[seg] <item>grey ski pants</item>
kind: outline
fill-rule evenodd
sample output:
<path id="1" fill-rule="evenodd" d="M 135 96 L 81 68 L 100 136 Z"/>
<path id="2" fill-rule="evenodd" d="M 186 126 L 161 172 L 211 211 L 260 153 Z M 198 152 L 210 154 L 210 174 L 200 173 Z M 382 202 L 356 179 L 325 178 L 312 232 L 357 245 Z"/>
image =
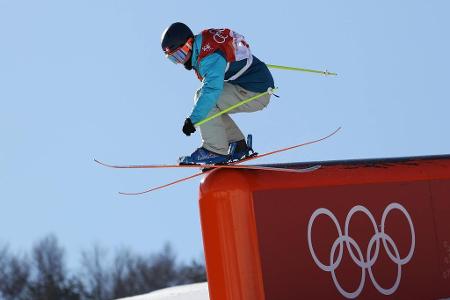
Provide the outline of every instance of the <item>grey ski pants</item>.
<path id="1" fill-rule="evenodd" d="M 202 147 L 208 150 L 219 154 L 226 155 L 228 152 L 229 143 L 245 139 L 243 134 L 239 128 L 229 115 L 230 114 L 244 112 L 253 112 L 262 110 L 267 106 L 270 100 L 270 95 L 268 94 L 236 108 L 231 111 L 213 119 L 200 126 L 200 130 L 202 139 Z M 214 107 L 207 116 L 213 115 L 241 101 L 245 100 L 258 94 L 247 90 L 237 85 L 235 85 L 225 82 L 224 85 L 223 91 Z M 198 98 L 198 92 L 194 96 L 195 103 Z"/>

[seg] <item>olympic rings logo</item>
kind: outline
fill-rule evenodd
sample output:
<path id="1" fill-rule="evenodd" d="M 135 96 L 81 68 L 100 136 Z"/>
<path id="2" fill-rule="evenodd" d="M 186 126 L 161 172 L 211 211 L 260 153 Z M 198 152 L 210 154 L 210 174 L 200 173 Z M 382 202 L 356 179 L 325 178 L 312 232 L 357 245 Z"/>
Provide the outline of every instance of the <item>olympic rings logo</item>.
<path id="1" fill-rule="evenodd" d="M 224 43 L 229 36 L 227 35 L 222 35 L 223 33 L 226 29 L 212 29 L 208 31 L 212 34 L 214 34 L 213 37 L 213 38 L 215 42 L 220 44 Z"/>
<path id="2" fill-rule="evenodd" d="M 331 211 L 325 208 L 320 208 L 315 211 L 310 218 L 308 225 L 308 244 L 311 255 L 318 267 L 324 271 L 330 272 L 334 283 L 339 292 L 346 298 L 351 299 L 358 297 L 362 291 L 364 287 L 367 271 L 374 287 L 382 294 L 387 295 L 393 294 L 399 286 L 401 278 L 402 266 L 408 263 L 411 259 L 413 255 L 415 247 L 415 233 L 413 223 L 409 214 L 403 206 L 397 203 L 391 203 L 385 209 L 382 215 L 380 232 L 374 218 L 370 211 L 364 206 L 358 205 L 352 208 L 347 215 L 343 234 L 337 219 Z M 330 251 L 330 261 L 329 265 L 322 263 L 317 257 L 312 244 L 312 229 L 315 219 L 321 215 L 328 216 L 336 226 L 338 237 L 334 242 Z M 409 224 L 411 237 L 411 245 L 408 254 L 403 258 L 400 257 L 399 251 L 395 242 L 385 231 L 385 223 L 390 211 L 396 209 L 403 213 Z M 361 268 L 361 276 L 359 285 L 355 291 L 351 292 L 344 290 L 338 281 L 335 272 L 339 266 L 343 257 L 344 243 L 354 263 Z M 352 217 L 357 211 L 366 214 L 373 226 L 374 233 L 368 244 L 365 256 L 362 250 L 353 238 L 348 235 L 349 225 Z M 391 261 L 397 265 L 397 276 L 393 285 L 389 288 L 385 288 L 379 285 L 374 276 L 372 268 L 378 258 L 380 247 L 381 240 L 385 250 Z M 336 259 L 336 249 L 339 248 L 338 254 Z M 371 253 L 374 246 L 375 248 L 373 255 Z M 388 243 L 393 251 L 389 249 Z M 356 256 L 353 250 L 356 249 Z"/>

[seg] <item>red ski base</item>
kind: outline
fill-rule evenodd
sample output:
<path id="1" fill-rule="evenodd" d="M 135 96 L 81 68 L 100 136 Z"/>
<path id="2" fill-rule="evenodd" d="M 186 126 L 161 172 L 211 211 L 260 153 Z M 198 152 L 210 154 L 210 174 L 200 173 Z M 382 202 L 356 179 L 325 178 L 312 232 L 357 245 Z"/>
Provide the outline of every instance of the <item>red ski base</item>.
<path id="1" fill-rule="evenodd" d="M 140 192 L 119 192 L 120 194 L 127 195 L 140 195 L 167 187 L 199 176 L 212 171 L 212 170 L 220 168 L 247 169 L 272 171 L 281 172 L 300 173 L 311 172 L 320 168 L 320 165 L 311 166 L 304 169 L 289 169 L 272 167 L 241 165 L 243 163 L 278 153 L 283 152 L 322 141 L 336 134 L 341 128 L 341 126 L 331 133 L 324 137 L 292 146 L 257 155 L 253 155 L 238 161 L 232 162 L 228 164 L 217 165 L 209 164 L 198 164 L 154 165 L 115 165 L 107 164 L 96 159 L 94 159 L 95 162 L 107 167 L 121 169 L 145 169 L 168 168 L 200 168 L 202 171 L 187 177 L 182 178 L 172 182 L 159 186 Z"/>

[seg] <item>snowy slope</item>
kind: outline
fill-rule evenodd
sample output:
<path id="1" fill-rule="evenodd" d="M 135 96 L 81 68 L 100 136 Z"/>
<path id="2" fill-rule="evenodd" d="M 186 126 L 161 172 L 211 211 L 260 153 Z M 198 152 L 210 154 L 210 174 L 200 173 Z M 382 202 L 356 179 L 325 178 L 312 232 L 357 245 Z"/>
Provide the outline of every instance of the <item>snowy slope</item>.
<path id="1" fill-rule="evenodd" d="M 206 282 L 204 283 L 199 283 L 187 285 L 172 287 L 152 292 L 148 294 L 143 295 L 124 298 L 117 300 L 209 300 L 208 287 Z"/>

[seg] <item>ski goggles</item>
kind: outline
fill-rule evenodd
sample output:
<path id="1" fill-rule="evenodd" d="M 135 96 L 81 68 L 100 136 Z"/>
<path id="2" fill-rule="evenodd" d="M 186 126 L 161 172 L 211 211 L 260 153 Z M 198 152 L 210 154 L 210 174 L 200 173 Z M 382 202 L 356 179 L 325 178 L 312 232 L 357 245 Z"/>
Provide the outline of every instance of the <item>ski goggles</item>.
<path id="1" fill-rule="evenodd" d="M 190 51 L 192 50 L 193 38 L 189 38 L 187 42 L 183 45 L 179 47 L 172 51 L 165 51 L 165 56 L 172 62 L 176 64 L 180 63 L 183 64 L 190 58 Z"/>

